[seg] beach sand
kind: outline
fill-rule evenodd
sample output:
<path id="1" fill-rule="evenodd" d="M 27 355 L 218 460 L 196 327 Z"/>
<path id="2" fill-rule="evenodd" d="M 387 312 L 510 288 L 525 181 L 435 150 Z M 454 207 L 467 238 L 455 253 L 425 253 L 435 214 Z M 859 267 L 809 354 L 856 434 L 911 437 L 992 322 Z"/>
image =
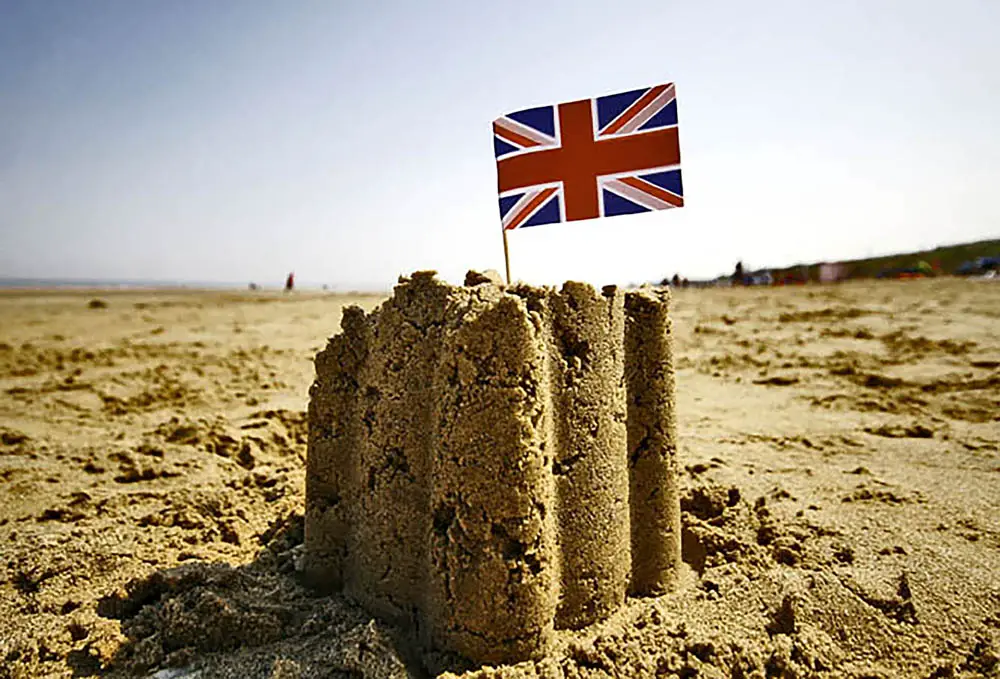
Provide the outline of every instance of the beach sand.
<path id="1" fill-rule="evenodd" d="M 502 668 L 470 668 L 457 658 L 422 656 L 413 649 L 410 630 L 395 630 L 338 596 L 319 596 L 299 585 L 308 390 L 314 376 L 313 357 L 339 329 L 342 307 L 355 303 L 371 310 L 381 298 L 251 292 L 2 292 L 0 303 L 0 677 L 128 675 L 266 677 L 631 677 L 1000 677 L 1000 283 L 941 279 L 780 288 L 678 290 L 674 296 L 685 573 L 678 591 L 658 598 L 632 599 L 608 620 L 584 631 L 561 633 L 549 658 Z"/>

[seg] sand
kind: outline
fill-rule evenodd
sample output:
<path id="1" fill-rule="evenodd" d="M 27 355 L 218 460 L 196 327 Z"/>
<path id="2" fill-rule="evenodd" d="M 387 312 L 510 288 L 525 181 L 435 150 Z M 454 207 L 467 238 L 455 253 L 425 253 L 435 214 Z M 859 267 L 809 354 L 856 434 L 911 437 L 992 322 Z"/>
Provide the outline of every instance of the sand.
<path id="1" fill-rule="evenodd" d="M 310 393 L 305 530 L 305 575 L 316 587 L 343 592 L 384 621 L 422 632 L 416 640 L 423 649 L 456 653 L 480 664 L 505 664 L 543 658 L 551 652 L 556 630 L 586 628 L 617 610 L 630 590 L 638 594 L 667 592 L 676 581 L 681 562 L 672 339 L 668 317 L 669 289 L 628 291 L 569 282 L 560 289 L 492 284 L 450 286 L 426 271 L 400 279 L 392 297 L 369 315 L 355 308 L 317 359 L 317 376 Z"/>
<path id="2" fill-rule="evenodd" d="M 684 570 L 676 592 L 628 599 L 609 619 L 581 630 L 560 630 L 545 658 L 497 668 L 472 666 L 456 658 L 419 653 L 407 634 L 339 595 L 320 595 L 301 585 L 307 405 L 315 355 L 339 329 L 341 308 L 355 302 L 370 310 L 380 300 L 311 295 L 188 293 L 0 293 L 0 677 L 127 675 L 170 677 L 729 677 L 1000 677 L 1000 284 L 946 279 L 773 289 L 679 290 L 673 299 Z"/>

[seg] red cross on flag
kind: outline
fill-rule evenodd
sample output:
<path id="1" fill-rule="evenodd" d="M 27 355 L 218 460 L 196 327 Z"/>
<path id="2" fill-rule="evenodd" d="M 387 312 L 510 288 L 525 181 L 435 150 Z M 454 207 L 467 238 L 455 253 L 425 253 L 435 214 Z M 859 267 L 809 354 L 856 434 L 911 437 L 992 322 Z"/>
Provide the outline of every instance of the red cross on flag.
<path id="1" fill-rule="evenodd" d="M 497 161 L 500 212 L 504 230 L 561 222 L 643 212 L 683 206 L 675 88 L 672 83 L 602 97 L 528 109 L 506 115 L 493 122 L 495 156 Z"/>

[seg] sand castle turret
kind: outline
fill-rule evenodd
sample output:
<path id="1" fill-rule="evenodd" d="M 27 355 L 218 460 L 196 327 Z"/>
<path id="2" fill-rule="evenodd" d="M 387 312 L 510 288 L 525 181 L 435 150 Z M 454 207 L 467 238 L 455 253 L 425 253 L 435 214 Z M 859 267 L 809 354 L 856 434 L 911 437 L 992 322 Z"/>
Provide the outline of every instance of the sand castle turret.
<path id="1" fill-rule="evenodd" d="M 515 662 L 546 653 L 557 629 L 577 629 L 602 620 L 622 604 L 627 594 L 657 594 L 672 588 L 681 559 L 671 330 L 666 289 L 625 292 L 609 287 L 600 292 L 587 284 L 567 283 L 561 289 L 501 286 L 484 277 L 470 277 L 465 288 L 436 281 L 431 271 L 401 279 L 393 297 L 369 315 L 357 308 L 345 309 L 342 330 L 316 358 L 317 377 L 311 391 L 306 514 L 306 571 L 313 583 L 341 589 L 378 616 L 417 628 L 427 646 L 459 653 L 477 662 Z"/>

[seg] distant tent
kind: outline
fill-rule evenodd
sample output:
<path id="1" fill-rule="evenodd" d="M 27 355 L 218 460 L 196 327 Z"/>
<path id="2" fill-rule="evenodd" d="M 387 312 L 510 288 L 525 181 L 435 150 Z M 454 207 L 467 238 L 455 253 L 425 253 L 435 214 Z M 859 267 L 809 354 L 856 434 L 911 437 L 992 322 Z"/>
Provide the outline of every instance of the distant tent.
<path id="1" fill-rule="evenodd" d="M 824 283 L 828 283 L 840 281 L 846 278 L 846 268 L 844 263 L 823 263 L 819 265 L 819 280 Z"/>

